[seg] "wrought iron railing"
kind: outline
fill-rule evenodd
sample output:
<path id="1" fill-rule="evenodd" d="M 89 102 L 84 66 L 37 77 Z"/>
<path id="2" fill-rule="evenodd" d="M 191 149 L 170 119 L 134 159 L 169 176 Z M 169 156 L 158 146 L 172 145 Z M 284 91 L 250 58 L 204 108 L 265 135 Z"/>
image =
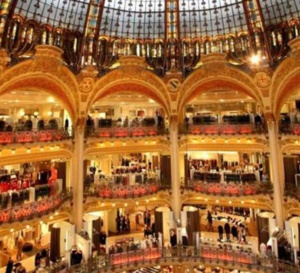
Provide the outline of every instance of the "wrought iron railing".
<path id="1" fill-rule="evenodd" d="M 232 183 L 234 182 L 226 183 L 216 183 L 212 182 L 212 183 L 197 181 L 193 181 L 187 189 L 195 191 L 202 194 L 207 194 L 227 196 L 246 196 L 260 194 L 264 194 L 272 192 L 272 188 L 273 188 L 271 183 L 264 182 L 248 183 Z M 183 190 L 186 187 L 182 187 Z"/>
<path id="2" fill-rule="evenodd" d="M 163 135 L 167 133 L 166 129 L 162 127 L 156 126 L 140 126 L 128 127 L 114 126 L 116 127 L 91 128 L 87 128 L 86 130 L 86 134 L 88 137 L 109 138 L 116 138 L 137 137 L 150 137 L 154 136 Z"/>
<path id="3" fill-rule="evenodd" d="M 22 144 L 26 143 L 45 142 L 56 141 L 60 141 L 64 140 L 69 139 L 72 137 L 72 133 L 62 128 L 59 129 L 55 129 L 37 130 L 32 130 L 28 131 L 24 130 L 18 131 L 8 131 L 0 132 L 0 144 L 11 144 L 18 143 Z"/>
<path id="4" fill-rule="evenodd" d="M 266 133 L 267 131 L 265 126 L 258 126 L 254 124 L 236 124 L 216 123 L 210 123 L 212 124 L 191 125 L 183 127 L 180 128 L 180 132 L 183 134 L 204 135 L 238 135 L 259 134 Z"/>
<path id="5" fill-rule="evenodd" d="M 0 224 L 9 223 L 20 221 L 28 220 L 48 214 L 53 212 L 59 208 L 65 201 L 71 198 L 72 194 L 71 190 L 66 190 L 56 195 L 41 199 L 40 201 L 33 202 L 19 206 L 13 207 L 8 209 L 0 210 Z"/>
<path id="6" fill-rule="evenodd" d="M 102 183 L 98 185 L 92 185 L 85 188 L 84 194 L 87 196 L 95 196 L 106 199 L 130 198 L 136 198 L 140 197 L 154 194 L 161 190 L 165 190 L 166 188 L 165 186 L 161 185 L 160 181 L 156 179 L 152 178 L 144 182 L 139 184 L 127 185 L 111 183 Z"/>
<path id="7" fill-rule="evenodd" d="M 279 260 L 273 256 L 269 257 L 264 255 L 258 255 L 246 250 L 234 250 L 206 245 L 205 246 L 195 247 L 197 246 L 185 247 L 181 246 L 169 248 L 155 248 L 143 249 L 99 256 L 90 260 L 86 263 L 72 267 L 71 267 L 70 271 L 74 273 L 97 272 L 111 272 L 109 271 L 120 272 L 130 268 L 149 267 L 160 264 L 168 265 L 169 264 L 189 264 L 195 266 L 203 265 L 203 267 L 208 266 L 217 266 L 223 268 L 234 268 L 245 271 L 249 271 L 253 270 L 261 272 L 284 272 L 295 273 L 300 272 L 299 266 L 292 263 Z"/>

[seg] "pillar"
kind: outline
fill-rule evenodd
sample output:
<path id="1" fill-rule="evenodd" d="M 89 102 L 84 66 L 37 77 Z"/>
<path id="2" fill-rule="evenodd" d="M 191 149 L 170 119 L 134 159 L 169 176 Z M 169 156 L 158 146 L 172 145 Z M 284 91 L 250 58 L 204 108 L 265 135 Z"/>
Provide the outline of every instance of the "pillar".
<path id="1" fill-rule="evenodd" d="M 267 119 L 268 125 L 269 146 L 270 150 L 270 161 L 272 178 L 273 186 L 273 192 L 274 210 L 277 220 L 277 224 L 280 228 L 284 228 L 283 209 L 283 203 L 282 205 L 283 197 L 283 188 L 281 184 L 284 182 L 280 180 L 281 176 L 279 171 L 283 164 L 280 164 L 279 160 L 280 156 L 279 155 L 281 152 L 279 148 L 278 143 L 277 125 L 273 116 Z"/>
<path id="2" fill-rule="evenodd" d="M 170 144 L 171 166 L 171 180 L 172 191 L 171 204 L 173 211 L 174 215 L 174 219 L 180 219 L 181 213 L 181 205 L 180 182 L 179 161 L 178 137 L 178 127 L 177 116 L 173 116 L 171 117 L 170 128 L 170 138 L 171 146 Z"/>
<path id="3" fill-rule="evenodd" d="M 72 163 L 72 179 L 73 191 L 74 205 L 73 216 L 76 232 L 79 232 L 83 228 L 82 224 L 83 220 L 83 184 L 84 180 L 83 175 L 83 159 L 84 137 L 84 126 L 77 126 L 75 129 L 75 134 L 74 138 L 75 144 L 75 149 L 73 154 Z"/>

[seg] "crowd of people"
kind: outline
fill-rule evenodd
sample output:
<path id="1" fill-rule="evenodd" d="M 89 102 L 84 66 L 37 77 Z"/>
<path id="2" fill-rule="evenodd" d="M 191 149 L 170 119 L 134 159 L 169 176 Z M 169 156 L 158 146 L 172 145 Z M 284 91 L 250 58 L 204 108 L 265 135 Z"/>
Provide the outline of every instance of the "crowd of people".
<path id="1" fill-rule="evenodd" d="M 240 221 L 237 221 L 232 218 L 228 216 L 227 219 L 226 223 L 224 225 L 220 224 L 217 226 L 218 236 L 218 241 L 223 242 L 236 242 L 242 244 L 246 244 L 247 242 L 246 237 L 247 233 L 247 229 L 244 223 Z M 214 231 L 213 224 L 213 218 L 212 213 L 208 210 L 206 215 L 207 223 L 207 231 L 211 231 L 212 232 Z M 224 236 L 225 234 L 225 238 L 224 240 Z"/>
<path id="2" fill-rule="evenodd" d="M 116 221 L 117 233 L 121 233 L 130 232 L 130 219 L 129 214 L 125 215 L 123 215 L 118 212 L 117 214 Z"/>
<path id="3" fill-rule="evenodd" d="M 0 119 L 0 132 L 25 131 L 30 131 L 37 130 L 39 131 L 48 129 L 52 130 L 56 130 L 62 127 L 62 123 L 60 118 L 52 118 L 48 120 L 42 118 L 34 117 L 33 118 L 29 117 L 27 118 L 22 118 L 15 122 L 9 121 L 11 120 Z M 65 125 L 64 126 L 67 131 L 69 126 L 69 122 L 67 118 L 65 121 Z"/>

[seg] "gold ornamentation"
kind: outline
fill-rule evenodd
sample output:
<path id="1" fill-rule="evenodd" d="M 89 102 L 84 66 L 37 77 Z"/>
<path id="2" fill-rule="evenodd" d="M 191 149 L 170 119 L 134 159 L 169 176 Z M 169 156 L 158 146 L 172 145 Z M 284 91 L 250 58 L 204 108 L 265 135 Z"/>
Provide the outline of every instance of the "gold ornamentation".
<path id="1" fill-rule="evenodd" d="M 271 79 L 269 75 L 267 73 L 263 72 L 259 72 L 255 74 L 254 79 L 254 80 L 258 86 L 262 87 L 266 87 L 270 85 L 271 81 Z"/>
<path id="2" fill-rule="evenodd" d="M 169 91 L 174 92 L 180 91 L 179 90 L 181 86 L 181 83 L 179 79 L 175 78 L 173 78 L 169 80 L 167 84 L 167 86 L 169 90 Z"/>
<path id="3" fill-rule="evenodd" d="M 95 82 L 93 78 L 89 77 L 82 79 L 80 83 L 79 82 L 79 87 L 80 91 L 85 92 L 90 92 L 93 88 L 95 84 Z"/>

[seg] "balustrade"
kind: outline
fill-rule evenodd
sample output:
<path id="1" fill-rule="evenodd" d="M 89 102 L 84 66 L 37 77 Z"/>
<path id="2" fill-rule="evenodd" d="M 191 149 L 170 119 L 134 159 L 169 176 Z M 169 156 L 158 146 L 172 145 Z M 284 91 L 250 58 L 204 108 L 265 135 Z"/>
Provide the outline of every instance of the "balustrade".
<path id="1" fill-rule="evenodd" d="M 263 255 L 257 255 L 248 250 L 234 250 L 221 247 L 217 247 L 206 245 L 198 247 L 194 246 L 185 247 L 181 245 L 170 248 L 156 248 L 142 249 L 112 254 L 103 255 L 92 259 L 87 263 L 71 267 L 70 272 L 99 272 L 105 270 L 105 272 L 114 271 L 124 271 L 126 267 L 131 268 L 132 266 L 137 267 L 151 267 L 153 263 L 158 264 L 173 264 L 184 263 L 196 266 L 200 264 L 208 266 L 210 265 L 215 266 L 217 263 L 219 267 L 243 269 L 249 271 L 252 269 L 263 272 L 291 272 L 295 273 L 300 272 L 299 266 L 286 262 L 278 260 L 273 257 L 267 257 Z"/>
<path id="2" fill-rule="evenodd" d="M 124 198 L 135 198 L 143 196 L 155 194 L 157 192 L 161 189 L 159 182 L 154 179 L 153 178 L 152 182 L 148 182 L 144 184 L 126 185 L 117 185 L 109 183 L 110 184 L 105 184 L 95 185 L 92 187 L 88 187 L 85 192 L 86 195 L 95 195 L 101 198 L 111 199 Z"/>
<path id="3" fill-rule="evenodd" d="M 215 123 L 213 124 L 191 125 L 181 131 L 196 135 L 234 135 L 239 134 L 243 135 L 248 134 L 254 134 L 261 133 L 265 132 L 265 128 L 259 127 L 253 124 L 221 124 Z"/>
<path id="4" fill-rule="evenodd" d="M 63 129 L 52 130 L 48 129 L 50 130 L 44 130 L 38 131 L 34 130 L 30 131 L 20 131 L 0 132 L 0 144 L 27 143 L 41 142 L 58 141 L 59 141 L 71 138 L 70 137 L 69 133 Z"/>
<path id="5" fill-rule="evenodd" d="M 114 138 L 135 137 L 141 137 L 154 136 L 161 135 L 165 134 L 166 131 L 162 128 L 155 126 L 139 126 L 135 127 L 106 127 L 94 129 L 93 128 L 88 130 L 87 131 L 87 135 L 92 137 L 107 138 Z"/>
<path id="6" fill-rule="evenodd" d="M 28 220 L 52 212 L 60 207 L 67 199 L 71 197 L 71 193 L 67 191 L 59 194 L 55 196 L 51 196 L 42 200 L 22 205 L 22 206 L 13 207 L 8 209 L 0 210 L 0 224 L 16 222 L 17 221 Z"/>
<path id="7" fill-rule="evenodd" d="M 247 196 L 251 195 L 262 194 L 268 192 L 272 189 L 272 185 L 273 184 L 264 182 L 248 183 L 215 183 L 213 182 L 211 183 L 197 181 L 193 182 L 191 187 L 188 187 L 188 189 L 193 190 L 199 193 L 203 194 L 226 195 L 230 196 L 234 195 L 239 196 Z"/>

